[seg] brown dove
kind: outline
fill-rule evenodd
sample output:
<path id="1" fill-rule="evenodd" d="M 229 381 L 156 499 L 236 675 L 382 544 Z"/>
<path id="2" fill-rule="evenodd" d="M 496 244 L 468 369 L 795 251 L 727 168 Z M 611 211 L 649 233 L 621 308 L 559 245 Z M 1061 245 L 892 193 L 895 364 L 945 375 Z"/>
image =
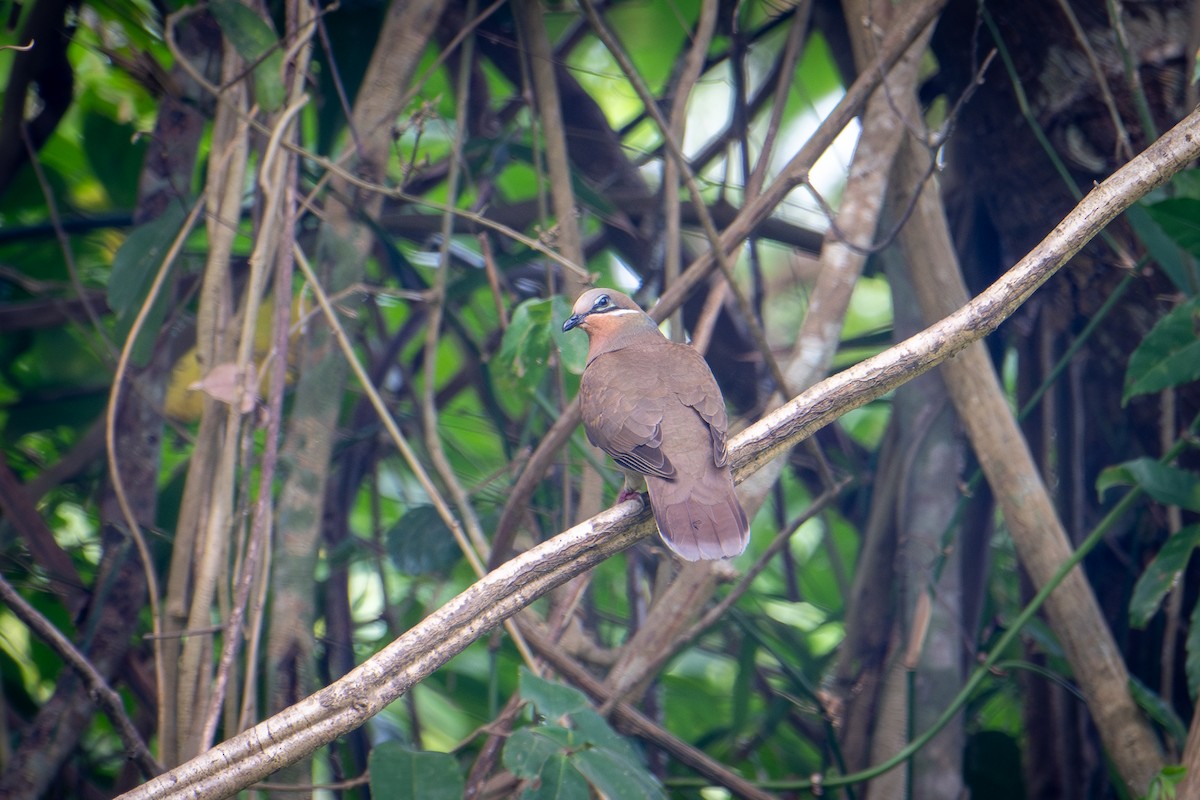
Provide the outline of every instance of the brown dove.
<path id="1" fill-rule="evenodd" d="M 668 340 L 654 321 L 629 297 L 612 289 L 589 289 L 579 297 L 563 327 L 564 332 L 577 327 L 589 335 L 589 350 L 578 396 L 586 433 L 592 444 L 607 452 L 626 473 L 626 486 L 619 499 L 630 499 L 643 475 L 661 536 L 670 549 L 686 560 L 731 558 L 743 552 L 749 539 L 748 519 L 738 500 L 729 466 L 726 446 L 727 414 L 720 390 L 704 358 L 690 346 Z"/>

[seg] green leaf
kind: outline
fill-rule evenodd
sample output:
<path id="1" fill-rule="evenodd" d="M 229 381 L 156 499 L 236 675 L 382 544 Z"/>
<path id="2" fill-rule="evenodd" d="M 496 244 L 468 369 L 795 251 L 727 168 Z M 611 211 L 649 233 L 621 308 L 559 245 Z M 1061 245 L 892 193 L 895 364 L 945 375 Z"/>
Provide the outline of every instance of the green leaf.
<path id="1" fill-rule="evenodd" d="M 532 299 L 521 303 L 514 311 L 494 360 L 495 366 L 494 377 L 502 388 L 528 396 L 534 393 L 540 385 L 549 361 L 551 350 L 551 327 L 553 319 L 553 309 L 551 300 Z"/>
<path id="2" fill-rule="evenodd" d="M 1185 569 L 1193 550 L 1200 542 L 1200 524 L 1193 524 L 1182 529 L 1168 539 L 1155 557 L 1146 567 L 1136 584 L 1130 602 L 1130 621 L 1135 628 L 1143 628 L 1157 611 L 1164 597 L 1174 584 L 1177 576 Z"/>
<path id="3" fill-rule="evenodd" d="M 120 208 L 132 208 L 137 201 L 138 179 L 141 172 L 147 146 L 147 137 L 134 137 L 138 130 L 134 125 L 122 123 L 89 108 L 83 112 L 81 141 L 90 167 L 102 184 L 113 207 Z"/>
<path id="4" fill-rule="evenodd" d="M 610 798 L 620 798 L 626 800 L 646 798 L 655 800 L 666 797 L 661 787 L 650 773 L 640 762 L 632 761 L 604 748 L 590 748 L 570 755 L 571 762 L 595 789 Z"/>
<path id="5" fill-rule="evenodd" d="M 1148 212 L 1146 203 L 1138 203 L 1128 209 L 1125 216 L 1152 258 L 1180 291 L 1189 295 L 1194 293 L 1195 283 L 1190 264 L 1185 259 L 1179 244 L 1170 237 Z"/>
<path id="6" fill-rule="evenodd" d="M 581 375 L 585 367 L 588 348 L 588 337 L 579 330 L 563 332 L 562 326 L 571 314 L 571 302 L 559 294 L 552 299 L 553 315 L 551 334 L 559 351 L 564 368 L 575 375 Z"/>
<path id="7" fill-rule="evenodd" d="M 453 535 L 434 507 L 430 505 L 419 505 L 411 508 L 389 529 L 386 535 L 387 552 L 397 570 L 408 575 L 444 574 L 459 561 L 462 555 L 461 550 Z"/>
<path id="8" fill-rule="evenodd" d="M 282 82 L 283 55 L 278 38 L 268 23 L 249 7 L 235 0 L 210 0 L 209 8 L 225 36 L 248 65 L 256 65 L 254 71 L 255 97 L 261 107 L 268 111 L 275 111 L 282 106 L 285 94 Z"/>
<path id="9" fill-rule="evenodd" d="M 543 735 L 538 735 L 538 728 L 523 728 L 513 733 L 505 743 L 502 752 L 502 764 L 515 776 L 522 779 L 534 779 L 541 773 L 547 760 L 553 756 L 562 752 L 561 746 L 555 741 Z"/>
<path id="10" fill-rule="evenodd" d="M 1200 199 L 1200 169 L 1195 168 L 1178 171 L 1172 178 L 1169 185 L 1175 192 L 1174 196 L 1196 199 Z"/>
<path id="11" fill-rule="evenodd" d="M 526 789 L 522 796 L 526 800 L 587 800 L 591 796 L 586 782 L 571 764 L 567 755 L 563 753 L 557 753 L 549 758 L 537 779 L 537 784 L 533 787 Z"/>
<path id="12" fill-rule="evenodd" d="M 1126 374 L 1123 404 L 1136 395 L 1154 392 L 1200 379 L 1200 295 L 1179 305 L 1156 323 L 1131 356 Z"/>
<path id="13" fill-rule="evenodd" d="M 549 299 L 531 299 L 520 304 L 513 313 L 494 360 L 496 367 L 495 373 L 497 381 L 512 390 L 528 394 L 538 390 L 554 350 L 560 354 L 561 362 L 568 371 L 580 375 L 585 365 L 588 343 L 587 336 L 579 331 L 562 332 L 562 326 L 571 313 L 570 303 L 559 294 Z"/>
<path id="14" fill-rule="evenodd" d="M 752 683 L 757 674 L 756 665 L 758 642 L 754 637 L 747 636 L 743 638 L 737 654 L 737 670 L 732 691 L 733 709 L 731 723 L 732 730 L 741 731 L 746 728 L 750 717 L 750 708 L 753 691 Z"/>
<path id="15" fill-rule="evenodd" d="M 1148 212 L 1170 238 L 1181 247 L 1195 255 L 1200 255 L 1200 199 L 1175 197 L 1163 200 L 1145 207 Z"/>
<path id="16" fill-rule="evenodd" d="M 583 744 L 574 731 L 561 725 L 553 724 L 538 724 L 531 729 L 538 735 L 545 738 L 556 744 L 558 748 L 565 751 L 579 748 Z"/>
<path id="17" fill-rule="evenodd" d="M 1175 505 L 1188 510 L 1200 511 L 1200 476 L 1193 472 L 1165 465 L 1152 458 L 1141 458 L 1106 468 L 1097 479 L 1097 491 L 1102 495 L 1109 488 L 1116 485 L 1135 485 L 1141 488 L 1155 500 L 1165 505 Z"/>
<path id="18" fill-rule="evenodd" d="M 134 228 L 127 236 L 114 255 L 107 293 L 109 305 L 117 314 L 124 315 L 137 312 L 143 302 L 169 248 L 179 232 L 185 216 L 183 208 L 177 204 L 173 204 L 157 218 Z"/>
<path id="19" fill-rule="evenodd" d="M 1162 726 L 1164 730 L 1176 740 L 1178 747 L 1182 748 L 1187 737 L 1187 728 L 1168 702 L 1136 678 L 1131 676 L 1129 680 L 1131 695 L 1140 708 L 1152 719 Z"/>
<path id="20" fill-rule="evenodd" d="M 1157 776 L 1153 779 L 1148 792 L 1146 796 L 1147 800 L 1174 800 L 1177 796 L 1177 788 L 1187 775 L 1187 768 L 1181 765 L 1176 764 L 1164 766 Z"/>
<path id="21" fill-rule="evenodd" d="M 1192 612 L 1186 643 L 1186 655 L 1185 668 L 1189 693 L 1194 701 L 1200 693 L 1200 600 Z"/>
<path id="22" fill-rule="evenodd" d="M 369 756 L 370 785 L 373 798 L 392 800 L 461 800 L 465 788 L 462 774 L 456 760 L 449 754 L 412 750 L 394 742 L 385 742 L 374 747 Z"/>
<path id="23" fill-rule="evenodd" d="M 639 759 L 637 753 L 629 740 L 621 736 L 612 729 L 604 718 L 590 707 L 570 714 L 569 719 L 581 742 L 606 749 L 633 760 Z"/>
<path id="24" fill-rule="evenodd" d="M 146 298 L 165 257 L 183 224 L 185 213 L 179 204 L 171 204 L 159 217 L 132 230 L 114 255 L 108 286 L 108 302 L 119 318 L 115 333 L 122 342 L 131 329 L 139 311 Z M 133 361 L 140 366 L 147 363 L 169 304 L 167 292 L 161 292 L 149 311 L 132 352 Z"/>
<path id="25" fill-rule="evenodd" d="M 519 677 L 519 689 L 521 697 L 534 705 L 540 714 L 548 719 L 559 719 L 567 715 L 590 707 L 587 698 L 579 691 L 573 688 L 539 678 L 522 666 Z"/>

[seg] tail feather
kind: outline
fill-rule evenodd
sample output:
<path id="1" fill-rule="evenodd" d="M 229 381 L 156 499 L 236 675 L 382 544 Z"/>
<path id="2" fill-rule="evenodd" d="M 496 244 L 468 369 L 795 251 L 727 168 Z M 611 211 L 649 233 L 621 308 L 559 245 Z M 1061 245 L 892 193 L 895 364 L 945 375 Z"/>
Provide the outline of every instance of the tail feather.
<path id="1" fill-rule="evenodd" d="M 649 495 L 659 529 L 666 544 L 681 557 L 689 561 L 731 558 L 743 553 L 749 538 L 749 527 L 746 515 L 739 502 L 730 475 L 714 469 L 709 475 L 689 488 L 676 482 L 652 477 L 648 479 Z"/>

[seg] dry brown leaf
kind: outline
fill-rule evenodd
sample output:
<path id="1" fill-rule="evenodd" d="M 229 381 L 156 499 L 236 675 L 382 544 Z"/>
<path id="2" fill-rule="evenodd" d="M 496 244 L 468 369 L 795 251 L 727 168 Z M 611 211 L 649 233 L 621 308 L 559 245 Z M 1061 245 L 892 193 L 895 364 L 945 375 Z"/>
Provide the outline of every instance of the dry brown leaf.
<path id="1" fill-rule="evenodd" d="M 233 406 L 239 402 L 239 377 L 241 378 L 240 413 L 245 414 L 253 411 L 258 403 L 256 368 L 253 363 L 248 364 L 244 374 L 240 373 L 237 363 L 227 362 L 215 366 L 202 379 L 192 384 L 187 388 L 204 392 L 215 400 Z"/>

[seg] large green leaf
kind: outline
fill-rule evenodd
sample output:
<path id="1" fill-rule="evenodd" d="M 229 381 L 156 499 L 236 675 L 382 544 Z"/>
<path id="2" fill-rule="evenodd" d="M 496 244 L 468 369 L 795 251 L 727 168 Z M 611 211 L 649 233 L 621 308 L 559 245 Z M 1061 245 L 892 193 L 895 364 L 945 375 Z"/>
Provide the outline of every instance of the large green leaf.
<path id="1" fill-rule="evenodd" d="M 571 303 L 565 298 L 557 294 L 552 300 L 553 315 L 550 325 L 552 337 L 559 351 L 564 368 L 575 375 L 581 375 L 585 367 L 588 348 L 588 337 L 579 330 L 563 332 L 562 325 L 571 314 Z"/>
<path id="2" fill-rule="evenodd" d="M 1178 747 L 1182 748 L 1187 737 L 1187 729 L 1172 707 L 1167 701 L 1136 678 L 1131 676 L 1129 684 L 1133 699 L 1148 716 L 1164 728 L 1175 740 Z"/>
<path id="3" fill-rule="evenodd" d="M 556 720 L 574 712 L 589 708 L 589 703 L 586 697 L 576 689 L 539 678 L 523 666 L 520 671 L 519 684 L 521 697 L 533 704 L 539 713 L 548 719 Z"/>
<path id="4" fill-rule="evenodd" d="M 151 288 L 172 243 L 180 231 L 184 220 L 184 210 L 177 204 L 172 204 L 157 218 L 133 229 L 114 255 L 108 289 L 108 303 L 118 315 L 117 335 L 123 341 L 131 329 L 134 321 Z M 166 292 L 160 292 L 148 313 L 132 353 L 134 363 L 142 365 L 148 361 L 157 334 L 168 308 L 169 298 Z"/>
<path id="5" fill-rule="evenodd" d="M 116 208 L 132 208 L 136 203 L 138 191 L 138 182 L 145 156 L 147 137 L 136 137 L 137 130 L 134 125 L 120 122 L 91 108 L 82 112 L 82 142 L 90 167 L 103 185 L 111 204 Z"/>
<path id="6" fill-rule="evenodd" d="M 592 747 L 572 754 L 570 758 L 572 763 L 592 786 L 609 798 L 619 798 L 626 800 L 642 798 L 655 800 L 666 797 L 661 787 L 641 762 L 631 760 L 605 748 Z"/>
<path id="7" fill-rule="evenodd" d="M 1143 628 L 1157 611 L 1164 597 L 1175 583 L 1177 577 L 1186 567 L 1193 550 L 1200 542 L 1200 524 L 1193 524 L 1182 529 L 1168 539 L 1157 555 L 1145 568 L 1134 589 L 1130 604 L 1130 619 L 1133 627 Z"/>
<path id="8" fill-rule="evenodd" d="M 369 761 L 371 796 L 377 800 L 461 800 L 464 789 L 464 782 L 460 768 L 454 758 L 448 754 L 412 750 L 394 742 L 385 742 L 371 749 Z"/>
<path id="9" fill-rule="evenodd" d="M 1195 276 L 1192 271 L 1192 266 L 1185 257 L 1180 245 L 1168 235 L 1149 212 L 1145 204 L 1139 203 L 1129 208 L 1125 216 L 1152 258 L 1180 291 L 1189 294 L 1193 293 L 1195 288 Z"/>
<path id="10" fill-rule="evenodd" d="M 613 730 L 602 716 L 590 708 L 572 712 L 569 716 L 570 721 L 578 735 L 580 740 L 589 744 L 609 750 L 631 760 L 637 760 L 638 756 L 629 740 L 621 736 Z"/>
<path id="11" fill-rule="evenodd" d="M 277 36 L 265 20 L 249 7 L 236 0 L 210 0 L 208 7 L 227 38 L 246 63 L 254 66 L 255 97 L 261 107 L 268 111 L 275 111 L 282 106 L 285 94 L 282 79 L 283 54 Z"/>
<path id="12" fill-rule="evenodd" d="M 1194 699 L 1200 694 L 1200 602 L 1198 602 L 1191 615 L 1186 644 L 1186 654 L 1185 669 L 1190 697 Z"/>
<path id="13" fill-rule="evenodd" d="M 1179 305 L 1160 320 L 1146 336 L 1131 356 L 1126 374 L 1123 402 L 1127 402 L 1133 396 L 1157 391 L 1200 379 L 1200 295 Z"/>
<path id="14" fill-rule="evenodd" d="M 419 505 L 411 508 L 388 530 L 386 537 L 387 552 L 397 570 L 405 574 L 414 575 L 443 574 L 458 562 L 462 555 L 461 548 L 435 508 L 430 505 Z"/>
<path id="15" fill-rule="evenodd" d="M 1196 199 L 1200 199 L 1200 169 L 1193 168 L 1180 171 L 1171 178 L 1170 187 L 1175 191 L 1175 196 Z"/>
<path id="16" fill-rule="evenodd" d="M 591 796 L 587 783 L 574 767 L 565 753 L 556 753 L 547 760 L 537 779 L 535 786 L 526 789 L 522 796 L 523 800 L 588 800 Z"/>
<path id="17" fill-rule="evenodd" d="M 540 385 L 549 361 L 551 342 L 549 327 L 552 323 L 553 309 L 550 300 L 532 299 L 520 304 L 513 313 L 494 360 L 496 381 L 503 387 L 526 396 L 535 392 Z"/>
<path id="18" fill-rule="evenodd" d="M 1148 212 L 1174 242 L 1193 254 L 1200 255 L 1200 199 L 1175 197 L 1146 206 Z"/>
<path id="19" fill-rule="evenodd" d="M 540 734 L 541 729 L 527 727 L 515 731 L 506 741 L 502 751 L 502 762 L 505 768 L 521 779 L 534 779 L 541 773 L 548 759 L 562 752 L 562 748 L 558 741 Z"/>
<path id="20" fill-rule="evenodd" d="M 117 314 L 124 315 L 136 312 L 143 302 L 169 248 L 179 232 L 185 216 L 184 211 L 178 204 L 171 204 L 159 217 L 133 229 L 118 249 L 113 260 L 108 288 L 108 304 Z"/>
<path id="21" fill-rule="evenodd" d="M 1141 488 L 1155 500 L 1165 505 L 1174 505 L 1193 511 L 1200 511 L 1200 474 L 1162 464 L 1155 459 L 1141 458 L 1110 467 L 1104 470 L 1097 479 L 1097 490 L 1101 494 L 1114 485 L 1135 485 Z"/>
<path id="22" fill-rule="evenodd" d="M 563 323 L 570 314 L 570 308 L 560 295 L 550 299 L 531 299 L 520 304 L 513 313 L 493 362 L 493 377 L 503 394 L 523 398 L 532 396 L 539 389 L 553 355 L 557 352 L 567 370 L 576 374 L 582 374 L 587 348 L 587 336 L 574 330 L 565 334 L 561 330 Z"/>

